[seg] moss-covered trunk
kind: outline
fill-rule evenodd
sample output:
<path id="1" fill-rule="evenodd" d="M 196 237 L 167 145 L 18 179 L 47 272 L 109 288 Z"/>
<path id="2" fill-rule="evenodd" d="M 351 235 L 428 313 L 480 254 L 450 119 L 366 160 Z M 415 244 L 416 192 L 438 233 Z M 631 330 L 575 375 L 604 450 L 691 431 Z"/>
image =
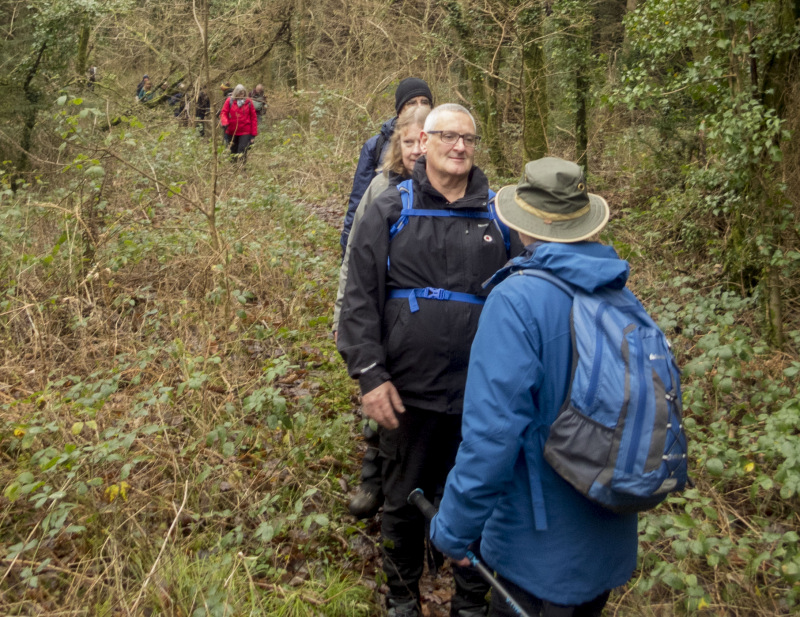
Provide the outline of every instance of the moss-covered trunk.
<path id="1" fill-rule="evenodd" d="M 40 96 L 38 90 L 33 82 L 37 74 L 48 43 L 44 42 L 40 46 L 37 52 L 36 57 L 27 74 L 23 86 L 23 91 L 26 104 L 23 113 L 23 123 L 20 141 L 20 151 L 16 167 L 18 172 L 23 173 L 30 170 L 30 160 L 29 156 L 33 140 L 33 135 L 36 124 Z"/>
<path id="2" fill-rule="evenodd" d="M 91 31 L 88 25 L 85 24 L 81 27 L 78 41 L 78 45 L 75 62 L 75 72 L 80 81 L 84 81 L 88 67 L 88 54 Z"/>
<path id="3" fill-rule="evenodd" d="M 535 160 L 548 154 L 548 147 L 546 130 L 548 117 L 547 84 L 544 51 L 536 41 L 538 29 L 528 33 L 527 40 L 523 42 L 523 106 L 524 110 L 523 147 L 525 161 Z"/>

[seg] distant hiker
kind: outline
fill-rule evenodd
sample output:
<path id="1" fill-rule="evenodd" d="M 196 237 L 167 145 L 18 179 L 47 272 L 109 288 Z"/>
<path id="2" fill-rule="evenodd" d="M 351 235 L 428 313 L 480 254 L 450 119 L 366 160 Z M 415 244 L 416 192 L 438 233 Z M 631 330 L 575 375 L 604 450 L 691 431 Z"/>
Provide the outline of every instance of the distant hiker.
<path id="1" fill-rule="evenodd" d="M 507 249 L 505 233 L 492 214 L 487 177 L 474 164 L 475 148 L 479 140 L 473 116 L 460 105 L 442 105 L 428 114 L 421 137 L 422 156 L 416 160 L 411 179 L 380 194 L 366 210 L 351 243 L 346 284 L 338 330 L 338 348 L 346 362 L 350 376 L 359 380 L 365 415 L 381 425 L 380 448 L 385 457 L 382 467 L 382 486 L 385 496 L 382 524 L 383 567 L 388 587 L 387 602 L 390 617 L 421 617 L 419 581 L 423 571 L 425 520 L 419 511 L 405 501 L 412 489 L 420 487 L 431 502 L 452 466 L 460 439 L 461 412 L 470 346 L 486 294 L 480 284 L 507 261 L 509 253 L 522 248 L 517 241 Z M 488 587 L 471 568 L 454 567 L 455 588 L 450 614 L 459 617 L 483 615 Z M 401 210 L 411 210 L 401 218 Z"/>
<path id="2" fill-rule="evenodd" d="M 141 102 L 145 102 L 151 100 L 154 95 L 153 85 L 152 87 L 151 81 L 148 75 L 144 75 L 137 89 L 137 99 Z"/>
<path id="3" fill-rule="evenodd" d="M 206 118 L 210 112 L 210 99 L 204 88 L 201 88 L 197 96 L 195 104 L 195 114 L 196 124 L 200 136 L 204 136 L 205 132 Z"/>
<path id="4" fill-rule="evenodd" d="M 258 129 L 256 113 L 253 103 L 247 96 L 247 92 L 244 86 L 240 84 L 234 88 L 231 96 L 226 100 L 222 108 L 220 117 L 222 125 L 226 127 L 226 133 L 230 138 L 230 146 L 231 154 L 238 157 L 243 163 L 246 159 L 246 154 L 253 140 L 258 134 Z"/>
<path id="5" fill-rule="evenodd" d="M 169 106 L 174 107 L 173 115 L 180 120 L 186 122 L 188 113 L 187 106 L 188 102 L 185 95 L 185 89 L 186 87 L 184 83 L 179 83 L 176 92 L 172 94 L 168 101 Z"/>
<path id="6" fill-rule="evenodd" d="M 340 240 L 342 255 L 344 255 L 351 229 L 352 221 L 357 207 L 365 191 L 376 174 L 393 132 L 397 116 L 396 116 L 382 124 L 380 133 L 368 139 L 362 147 L 353 182 Z M 417 78 L 410 77 L 403 80 L 399 83 L 395 92 L 395 109 L 398 116 L 407 107 L 422 105 L 429 107 L 433 106 L 433 96 L 426 82 Z"/>
<path id="7" fill-rule="evenodd" d="M 138 84 L 136 88 L 136 93 L 137 99 L 141 99 L 140 94 L 144 88 L 146 83 L 149 84 L 149 75 L 144 74 L 142 78 Z"/>
<path id="8" fill-rule="evenodd" d="M 90 66 L 87 72 L 87 81 L 86 85 L 88 90 L 92 91 L 96 82 L 98 79 L 98 70 L 96 66 Z"/>
<path id="9" fill-rule="evenodd" d="M 424 106 L 413 106 L 405 109 L 398 117 L 389 147 L 382 162 L 382 171 L 373 179 L 358 205 L 352 224 L 351 236 L 354 236 L 365 211 L 382 192 L 389 187 L 393 187 L 403 180 L 410 178 L 416 161 L 421 156 L 420 135 L 431 108 Z M 374 515 L 383 503 L 383 493 L 381 485 L 381 473 L 382 461 L 379 448 L 379 432 L 372 429 L 366 422 L 363 433 L 368 447 L 362 462 L 361 483 L 358 490 L 348 506 L 351 513 L 358 518 L 368 518 Z M 339 317 L 347 280 L 348 262 L 350 254 L 350 243 L 348 243 L 340 270 L 338 291 L 334 311 L 334 331 L 338 330 Z"/>
<path id="10" fill-rule="evenodd" d="M 261 123 L 266 111 L 266 100 L 263 84 L 258 84 L 249 95 L 252 101 L 256 111 L 258 127 L 261 128 Z"/>
<path id="11" fill-rule="evenodd" d="M 162 90 L 166 88 L 166 82 L 161 83 L 157 88 L 153 86 L 149 77 L 145 76 L 142 81 L 141 87 L 138 94 L 138 100 L 143 103 L 152 101 L 158 93 L 158 90 Z"/>
<path id="12" fill-rule="evenodd" d="M 613 248 L 593 240 L 610 218 L 606 200 L 588 192 L 580 166 L 557 158 L 546 158 L 527 163 L 521 182 L 501 189 L 496 199 L 498 217 L 518 233 L 526 251 L 494 275 L 490 282 L 496 286 L 487 299 L 471 350 L 462 424 L 463 439 L 437 515 L 431 522 L 431 539 L 438 548 L 461 564 L 469 546 L 480 537 L 482 557 L 519 604 L 531 614 L 546 617 L 600 617 L 611 589 L 627 583 L 637 563 L 637 514 L 617 514 L 592 502 L 568 484 L 544 459 L 544 444 L 570 388 L 572 371 L 571 296 L 550 281 L 518 273 L 527 269 L 544 270 L 580 290 L 623 289 L 629 274 L 629 264 L 619 258 Z M 510 617 L 515 614 L 500 596 L 492 595 L 490 617 Z"/>

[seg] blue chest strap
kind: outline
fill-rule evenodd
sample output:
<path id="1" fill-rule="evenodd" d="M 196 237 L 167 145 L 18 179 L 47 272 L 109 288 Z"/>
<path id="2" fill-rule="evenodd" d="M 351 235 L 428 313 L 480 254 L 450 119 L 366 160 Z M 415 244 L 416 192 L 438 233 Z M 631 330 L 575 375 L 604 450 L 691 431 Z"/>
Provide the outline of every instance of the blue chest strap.
<path id="1" fill-rule="evenodd" d="M 411 313 L 416 313 L 419 309 L 417 298 L 445 301 L 456 301 L 481 305 L 485 304 L 485 298 L 472 294 L 450 291 L 439 288 L 428 287 L 424 288 L 402 289 L 394 289 L 389 291 L 388 296 L 389 299 L 403 298 L 408 298 Z"/>

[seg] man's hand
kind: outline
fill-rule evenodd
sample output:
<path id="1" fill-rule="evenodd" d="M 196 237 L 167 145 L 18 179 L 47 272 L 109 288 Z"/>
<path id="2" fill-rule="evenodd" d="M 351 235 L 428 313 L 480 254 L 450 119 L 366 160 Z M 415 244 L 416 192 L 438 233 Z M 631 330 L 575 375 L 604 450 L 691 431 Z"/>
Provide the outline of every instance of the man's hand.
<path id="1" fill-rule="evenodd" d="M 362 402 L 363 403 L 362 410 L 366 416 L 374 420 L 380 425 L 388 429 L 394 429 L 398 427 L 399 423 L 396 414 L 406 412 L 398 392 L 391 382 L 387 381 L 369 392 L 363 395 Z"/>
<path id="2" fill-rule="evenodd" d="M 451 558 L 452 563 L 455 565 L 463 567 L 467 567 L 471 565 L 469 558 L 465 557 L 460 560 L 455 560 Z"/>

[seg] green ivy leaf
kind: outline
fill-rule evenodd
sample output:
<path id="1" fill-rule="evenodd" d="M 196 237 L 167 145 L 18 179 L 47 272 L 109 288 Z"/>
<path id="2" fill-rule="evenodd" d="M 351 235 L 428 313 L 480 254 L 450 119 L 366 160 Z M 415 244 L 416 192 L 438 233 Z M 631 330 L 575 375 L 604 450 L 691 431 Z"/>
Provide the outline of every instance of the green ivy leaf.
<path id="1" fill-rule="evenodd" d="M 718 458 L 710 458 L 706 463 L 706 468 L 709 474 L 716 476 L 721 476 L 724 471 L 724 465 L 722 461 Z"/>

